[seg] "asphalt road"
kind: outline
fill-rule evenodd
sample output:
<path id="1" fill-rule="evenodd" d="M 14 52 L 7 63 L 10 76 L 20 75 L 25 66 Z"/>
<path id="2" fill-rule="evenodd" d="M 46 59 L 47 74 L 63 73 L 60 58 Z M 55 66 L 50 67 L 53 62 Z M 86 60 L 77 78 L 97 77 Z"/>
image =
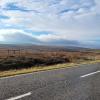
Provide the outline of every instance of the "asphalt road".
<path id="1" fill-rule="evenodd" d="M 29 74 L 17 76 L 5 78 L 1 78 L 0 81 L 0 100 L 100 100 L 100 64 L 92 64 L 88 65 L 80 65 L 80 67 L 72 68 L 68 68 L 49 71 L 39 72 L 37 72 Z"/>

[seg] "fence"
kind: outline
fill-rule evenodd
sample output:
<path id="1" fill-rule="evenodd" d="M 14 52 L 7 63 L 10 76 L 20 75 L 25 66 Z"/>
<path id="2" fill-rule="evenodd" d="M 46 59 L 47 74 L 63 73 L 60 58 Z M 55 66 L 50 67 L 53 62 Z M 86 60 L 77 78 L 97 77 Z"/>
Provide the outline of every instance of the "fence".
<path id="1" fill-rule="evenodd" d="M 0 58 L 2 59 L 3 58 L 16 57 L 20 57 L 24 55 L 24 56 L 27 55 L 27 51 L 26 50 L 16 49 L 10 49 L 4 50 L 6 49 L 1 49 L 0 52 Z"/>

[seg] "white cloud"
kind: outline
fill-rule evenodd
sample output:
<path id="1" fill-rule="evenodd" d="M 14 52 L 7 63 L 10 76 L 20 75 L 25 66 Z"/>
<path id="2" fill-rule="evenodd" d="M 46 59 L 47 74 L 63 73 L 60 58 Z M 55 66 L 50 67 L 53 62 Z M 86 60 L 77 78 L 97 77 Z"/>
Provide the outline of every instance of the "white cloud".
<path id="1" fill-rule="evenodd" d="M 58 40 L 62 39 L 65 40 L 73 40 L 82 42 L 86 41 L 89 43 L 88 41 L 92 41 L 93 37 L 94 38 L 100 37 L 100 27 L 99 29 L 100 23 L 100 10 L 99 12 L 100 6 L 100 1 L 98 0 L 57 0 L 23 0 L 1 0 L 0 2 L 1 10 L 0 8 L 1 13 L 9 17 L 10 17 L 10 19 L 2 20 L 1 23 L 5 25 L 15 26 L 18 27 L 22 27 L 23 31 L 25 29 L 35 31 L 46 31 L 50 33 L 48 34 L 41 34 L 37 36 L 33 35 L 32 36 L 44 42 L 55 40 L 55 41 Z M 3 10 L 3 8 L 5 8 L 7 3 L 11 3 L 12 2 L 17 2 L 17 6 L 19 6 L 25 9 L 30 10 L 32 10 L 29 12 L 23 12 L 19 10 Z M 7 29 L 6 33 L 11 34 Z M 24 34 L 28 34 L 30 33 L 26 33 Z M 37 12 L 37 13 L 35 12 L 36 10 Z M 21 33 L 23 33 L 22 31 Z"/>

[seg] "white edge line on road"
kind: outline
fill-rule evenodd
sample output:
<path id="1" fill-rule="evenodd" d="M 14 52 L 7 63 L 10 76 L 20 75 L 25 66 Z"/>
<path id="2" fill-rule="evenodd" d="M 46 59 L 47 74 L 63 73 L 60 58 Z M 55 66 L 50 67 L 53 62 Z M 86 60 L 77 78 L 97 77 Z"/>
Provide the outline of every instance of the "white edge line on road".
<path id="1" fill-rule="evenodd" d="M 29 92 L 27 93 L 19 96 L 8 98 L 10 99 L 5 99 L 8 100 L 15 100 L 28 96 L 32 94 L 33 93 Z"/>
<path id="2" fill-rule="evenodd" d="M 87 74 L 80 76 L 80 78 L 82 78 L 93 75 L 99 73 L 100 73 L 100 70 L 98 71 Z"/>

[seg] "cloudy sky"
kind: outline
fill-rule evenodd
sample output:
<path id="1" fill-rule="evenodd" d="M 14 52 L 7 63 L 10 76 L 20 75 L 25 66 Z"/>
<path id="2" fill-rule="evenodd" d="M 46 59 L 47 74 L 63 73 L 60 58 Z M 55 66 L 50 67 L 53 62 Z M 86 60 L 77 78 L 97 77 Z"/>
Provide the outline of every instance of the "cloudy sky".
<path id="1" fill-rule="evenodd" d="M 100 48 L 100 0 L 0 0 L 0 43 L 30 43 L 37 44 L 56 45 L 64 45 L 62 46 L 69 45 L 76 46 L 93 47 Z"/>

